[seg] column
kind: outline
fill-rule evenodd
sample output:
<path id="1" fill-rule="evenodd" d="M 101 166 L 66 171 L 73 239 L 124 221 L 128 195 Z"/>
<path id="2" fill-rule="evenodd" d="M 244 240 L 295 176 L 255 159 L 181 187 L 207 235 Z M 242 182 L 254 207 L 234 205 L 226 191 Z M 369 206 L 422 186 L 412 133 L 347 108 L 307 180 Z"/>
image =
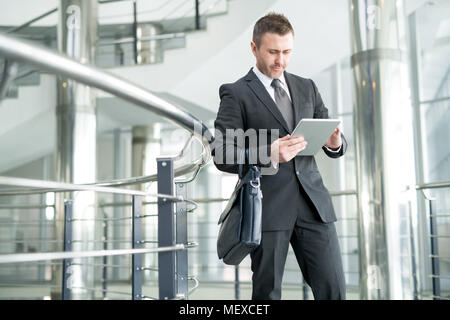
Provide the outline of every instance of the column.
<path id="1" fill-rule="evenodd" d="M 57 121 L 57 141 L 56 150 L 57 180 L 61 182 L 76 183 L 88 183 L 96 181 L 96 97 L 94 89 L 64 77 L 59 77 L 57 81 L 58 100 L 56 109 Z M 59 9 L 58 44 L 59 51 L 75 60 L 88 64 L 94 63 L 95 51 L 97 36 L 97 1 L 69 0 L 61 0 Z M 93 219 L 95 215 L 96 194 L 92 192 L 74 192 L 72 193 L 59 193 L 57 199 L 57 220 L 63 220 L 63 199 L 74 199 L 73 219 Z M 94 250 L 95 221 L 78 221 L 73 223 L 73 240 L 84 240 L 73 244 L 73 250 Z M 73 259 L 74 263 L 85 264 L 82 266 L 75 266 L 70 278 L 72 287 L 90 288 L 94 287 L 94 267 L 86 264 L 93 264 L 93 259 Z M 82 289 L 72 289 L 72 299 L 88 299 L 93 297 L 94 291 Z M 61 267 L 55 267 L 52 278 L 54 285 L 60 285 L 62 280 Z M 63 228 L 62 222 L 57 222 L 56 227 L 57 239 L 61 241 Z M 54 288 L 52 292 L 52 298 L 60 298 L 59 288 Z"/>
<path id="2" fill-rule="evenodd" d="M 409 270 L 402 268 L 402 255 L 408 254 L 408 248 L 399 235 L 404 231 L 400 222 L 412 199 L 411 192 L 406 191 L 415 184 L 412 115 L 406 45 L 405 14 L 402 0 L 391 1 L 375 0 L 350 0 L 350 9 L 352 55 L 351 60 L 354 78 L 354 122 L 356 153 L 359 222 L 360 272 L 361 299 L 403 299 L 409 297 L 408 287 L 403 285 L 402 278 Z"/>

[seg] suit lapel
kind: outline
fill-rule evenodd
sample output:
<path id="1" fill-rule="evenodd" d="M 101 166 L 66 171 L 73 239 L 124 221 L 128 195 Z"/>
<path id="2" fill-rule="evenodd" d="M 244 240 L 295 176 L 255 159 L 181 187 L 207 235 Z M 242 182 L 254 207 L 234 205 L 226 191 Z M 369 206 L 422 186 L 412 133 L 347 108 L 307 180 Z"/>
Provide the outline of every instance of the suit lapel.
<path id="1" fill-rule="evenodd" d="M 308 92 L 306 92 L 304 87 L 300 85 L 301 83 L 295 79 L 295 78 L 292 74 L 285 72 L 284 75 L 289 88 L 290 93 L 293 104 L 295 118 L 295 122 L 297 125 L 299 121 L 304 118 L 311 118 L 313 111 L 307 107 L 315 108 L 314 107 L 309 97 Z"/>
<path id="2" fill-rule="evenodd" d="M 295 83 L 293 78 L 290 73 L 284 72 L 285 79 L 289 89 L 289 92 L 291 97 L 294 110 L 294 128 L 296 127 L 298 123 L 301 119 L 301 114 L 300 101 L 299 92 L 297 88 L 295 87 L 294 83 Z"/>
<path id="3" fill-rule="evenodd" d="M 277 106 L 267 91 L 264 86 L 251 69 L 246 78 L 247 82 L 250 88 L 260 100 L 263 104 L 271 113 L 287 132 L 290 132 L 288 128 L 287 124 Z"/>

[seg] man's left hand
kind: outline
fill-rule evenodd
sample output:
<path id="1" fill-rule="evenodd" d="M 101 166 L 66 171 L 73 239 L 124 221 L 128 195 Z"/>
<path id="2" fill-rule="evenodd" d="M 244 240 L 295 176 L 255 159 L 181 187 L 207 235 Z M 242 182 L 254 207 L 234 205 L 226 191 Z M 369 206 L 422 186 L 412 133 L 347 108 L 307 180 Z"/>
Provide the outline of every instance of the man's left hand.
<path id="1" fill-rule="evenodd" d="M 333 150 L 338 150 L 342 143 L 342 140 L 340 130 L 338 126 L 331 135 L 325 144 L 327 147 Z"/>

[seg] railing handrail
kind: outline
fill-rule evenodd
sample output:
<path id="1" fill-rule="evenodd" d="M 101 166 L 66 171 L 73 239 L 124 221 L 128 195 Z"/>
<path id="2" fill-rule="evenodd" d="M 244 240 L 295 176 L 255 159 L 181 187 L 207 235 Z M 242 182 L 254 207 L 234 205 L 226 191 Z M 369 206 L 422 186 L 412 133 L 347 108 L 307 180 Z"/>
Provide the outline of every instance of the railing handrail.
<path id="1" fill-rule="evenodd" d="M 18 31 L 48 16 L 60 10 L 56 7 L 24 23 L 18 26 L 14 27 L 13 27 L 5 31 L 5 33 L 13 33 Z M 98 0 L 99 4 L 114 2 L 125 1 L 123 0 Z"/>
<path id="2" fill-rule="evenodd" d="M 150 253 L 171 251 L 184 250 L 190 247 L 189 245 L 177 244 L 173 246 L 153 248 L 131 249 L 119 249 L 101 250 L 81 251 L 59 252 L 30 253 L 8 254 L 0 255 L 0 264 L 17 263 L 25 262 L 44 261 L 58 260 L 78 258 L 93 257 L 113 256 L 117 255 L 140 254 Z"/>
<path id="3" fill-rule="evenodd" d="M 450 181 L 446 182 L 438 182 L 432 183 L 418 184 L 415 186 L 416 190 L 433 189 L 450 187 Z"/>
<path id="4" fill-rule="evenodd" d="M 0 55 L 2 55 L 7 59 L 17 62 L 23 62 L 28 63 L 40 69 L 73 79 L 84 84 L 103 90 L 127 101 L 135 104 L 164 117 L 174 123 L 189 131 L 196 138 L 200 141 L 203 147 L 202 160 L 198 166 L 203 166 L 211 159 L 211 144 L 215 138 L 203 123 L 191 114 L 156 96 L 147 90 L 139 86 L 128 81 L 92 66 L 82 64 L 63 55 L 24 40 L 20 40 L 0 33 Z M 197 166 L 193 166 L 192 171 L 196 170 Z"/>
<path id="5" fill-rule="evenodd" d="M 121 187 L 129 185 L 134 185 L 157 181 L 157 174 L 147 175 L 148 176 L 135 177 L 90 183 L 83 184 L 83 186 L 113 187 Z M 50 188 L 42 187 L 41 188 L 21 189 L 0 189 L 0 196 L 33 194 L 53 192 L 69 191 L 68 189 L 54 187 Z M 174 169 L 174 177 L 182 176 L 191 172 L 195 172 L 194 178 L 203 164 L 202 161 L 203 157 L 202 155 L 190 164 L 181 166 Z M 174 156 L 174 161 L 181 159 L 184 154 L 186 149 L 192 140 L 192 135 L 186 143 L 183 148 L 178 154 Z M 31 185 L 20 184 L 22 186 L 31 187 Z M 70 191 L 75 191 L 72 188 Z M 73 185 L 78 187 L 80 185 Z"/>
<path id="6" fill-rule="evenodd" d="M 92 185 L 77 184 L 56 182 L 52 181 L 44 181 L 40 180 L 30 179 L 11 177 L 0 176 L 0 185 L 21 186 L 31 187 L 35 188 L 44 189 L 48 192 L 58 192 L 81 191 L 91 191 L 108 193 L 117 194 L 121 194 L 143 196 L 149 196 L 160 197 L 165 198 L 169 200 L 180 201 L 185 201 L 182 197 L 170 195 L 162 194 L 155 194 L 137 190 L 115 188 Z"/>
<path id="7" fill-rule="evenodd" d="M 179 38 L 184 38 L 187 34 L 183 32 L 177 32 L 175 33 L 171 33 L 154 35 L 150 36 L 144 36 L 138 37 L 137 41 L 146 41 L 165 40 Z M 98 41 L 97 44 L 99 46 L 105 46 L 119 44 L 129 43 L 133 43 L 136 39 L 133 37 L 123 37 L 125 38 L 120 38 L 115 40 L 107 41 Z"/>
<path id="8" fill-rule="evenodd" d="M 11 28 L 5 31 L 7 32 L 4 33 L 13 33 L 18 31 L 32 24 L 33 23 L 42 19 L 53 13 L 58 11 L 58 8 L 54 8 L 42 14 L 37 17 L 30 20 L 16 27 Z"/>
<path id="9" fill-rule="evenodd" d="M 213 140 L 213 136 L 202 122 L 189 113 L 178 108 L 174 105 L 156 96 L 149 91 L 139 86 L 110 73 L 97 68 L 93 66 L 86 65 L 71 59 L 61 54 L 52 51 L 46 48 L 40 47 L 25 40 L 20 40 L 13 37 L 0 34 L 0 55 L 15 61 L 25 62 L 37 67 L 53 73 L 71 78 L 82 83 L 105 91 L 142 107 L 164 117 L 186 129 L 192 133 L 200 140 L 205 149 L 210 150 L 210 144 Z M 209 161 L 210 154 L 206 153 Z"/>
<path id="10" fill-rule="evenodd" d="M 353 195 L 357 195 L 357 191 L 353 189 L 350 189 L 348 190 L 330 191 L 329 192 L 331 196 L 338 196 Z"/>

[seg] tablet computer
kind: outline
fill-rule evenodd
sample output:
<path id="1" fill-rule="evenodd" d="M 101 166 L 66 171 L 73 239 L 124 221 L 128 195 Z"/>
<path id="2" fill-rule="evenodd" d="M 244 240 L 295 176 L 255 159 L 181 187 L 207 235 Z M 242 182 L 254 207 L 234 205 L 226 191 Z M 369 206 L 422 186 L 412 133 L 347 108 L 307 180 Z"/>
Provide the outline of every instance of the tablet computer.
<path id="1" fill-rule="evenodd" d="M 304 150 L 297 154 L 297 156 L 311 156 L 316 154 L 322 147 L 329 138 L 333 132 L 337 127 L 341 121 L 337 119 L 302 119 L 297 125 L 293 132 L 292 132 L 291 136 L 303 136 L 308 143 Z"/>

